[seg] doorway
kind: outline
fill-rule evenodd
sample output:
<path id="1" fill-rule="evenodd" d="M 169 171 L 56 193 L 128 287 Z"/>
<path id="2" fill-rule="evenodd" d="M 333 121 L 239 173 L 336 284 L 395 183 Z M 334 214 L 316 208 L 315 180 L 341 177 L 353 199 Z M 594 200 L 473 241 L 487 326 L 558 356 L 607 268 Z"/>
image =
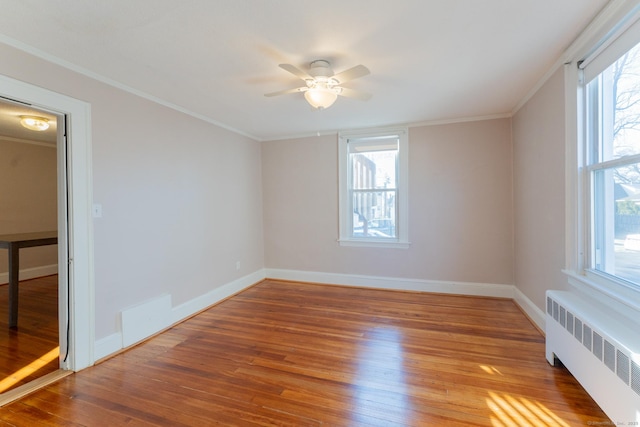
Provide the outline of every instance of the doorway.
<path id="1" fill-rule="evenodd" d="M 0 210 L 0 239 L 8 246 L 10 240 L 23 239 L 33 239 L 34 233 L 58 236 L 58 223 L 66 223 L 66 182 L 57 182 L 64 177 L 65 162 L 59 160 L 60 154 L 67 150 L 59 144 L 64 144 L 64 117 L 20 103 L 0 98 L 0 199 L 2 203 Z M 66 274 L 59 275 L 57 266 L 62 253 L 66 253 L 66 238 L 58 238 L 60 244 L 55 246 L 55 239 L 24 242 L 35 246 L 18 249 L 19 260 L 12 268 L 8 264 L 8 249 L 0 252 L 0 265 L 5 273 L 0 288 L 0 329 L 0 347 L 4 350 L 0 354 L 0 394 L 16 389 L 59 369 L 60 342 L 59 335 L 61 327 L 58 310 L 66 310 L 66 303 L 59 304 L 59 286 L 66 287 Z M 19 286 L 11 290 L 11 270 L 19 271 Z M 10 297 L 16 293 L 16 300 Z"/>
<path id="2" fill-rule="evenodd" d="M 53 114 L 65 126 L 58 126 L 58 146 L 57 150 L 58 174 L 58 280 L 61 284 L 58 288 L 58 324 L 59 354 L 58 361 L 60 369 L 67 371 L 77 371 L 92 365 L 95 361 L 94 354 L 94 315 L 93 226 L 91 212 L 92 199 L 90 117 L 90 105 L 85 102 L 5 76 L 0 75 L 0 98 Z"/>

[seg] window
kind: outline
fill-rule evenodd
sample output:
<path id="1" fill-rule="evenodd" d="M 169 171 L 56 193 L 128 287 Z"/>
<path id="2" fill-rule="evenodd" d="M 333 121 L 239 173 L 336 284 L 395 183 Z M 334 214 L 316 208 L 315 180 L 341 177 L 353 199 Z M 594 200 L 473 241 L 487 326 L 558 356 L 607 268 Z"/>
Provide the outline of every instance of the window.
<path id="1" fill-rule="evenodd" d="M 379 246 L 408 247 L 407 214 L 408 156 L 407 129 L 386 129 L 363 132 L 355 132 L 341 133 L 339 138 L 340 234 L 339 241 L 341 245 L 361 246 Z"/>
<path id="2" fill-rule="evenodd" d="M 579 65 L 583 74 L 582 100 L 583 130 L 582 170 L 584 187 L 582 199 L 585 242 L 584 268 L 587 275 L 598 281 L 619 286 L 640 290 L 640 44 L 640 28 L 635 29 L 636 24 L 599 52 L 595 58 L 589 58 Z"/>

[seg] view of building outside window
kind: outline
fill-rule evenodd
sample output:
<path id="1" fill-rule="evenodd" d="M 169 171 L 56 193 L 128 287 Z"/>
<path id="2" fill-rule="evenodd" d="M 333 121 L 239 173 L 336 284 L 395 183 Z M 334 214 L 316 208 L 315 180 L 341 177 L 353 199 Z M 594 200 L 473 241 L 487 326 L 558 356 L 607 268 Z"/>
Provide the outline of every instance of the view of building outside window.
<path id="1" fill-rule="evenodd" d="M 397 150 L 382 150 L 380 151 L 357 152 L 350 154 L 352 187 L 352 204 L 353 208 L 352 237 L 391 238 L 396 238 L 396 196 L 397 192 L 396 183 L 396 168 Z"/>
<path id="2" fill-rule="evenodd" d="M 640 44 L 624 55 L 601 74 L 599 81 L 599 102 L 602 116 L 597 147 L 592 148 L 593 163 L 604 163 L 601 168 L 594 168 L 593 178 L 594 267 L 596 269 L 640 285 L 640 160 L 636 155 L 640 154 Z"/>

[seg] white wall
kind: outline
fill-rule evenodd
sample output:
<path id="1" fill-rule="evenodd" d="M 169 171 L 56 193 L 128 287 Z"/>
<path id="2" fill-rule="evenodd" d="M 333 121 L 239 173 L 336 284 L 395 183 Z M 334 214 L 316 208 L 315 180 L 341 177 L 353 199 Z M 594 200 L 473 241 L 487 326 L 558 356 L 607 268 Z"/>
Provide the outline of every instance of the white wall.
<path id="1" fill-rule="evenodd" d="M 564 289 L 568 286 L 566 276 L 560 271 L 564 268 L 565 258 L 565 139 L 564 79 L 561 67 L 513 117 L 515 221 L 515 285 L 543 311 L 545 304 L 545 290 L 550 289 Z"/>
<path id="2" fill-rule="evenodd" d="M 409 196 L 410 212 L 409 249 L 385 249 L 342 247 L 337 244 L 338 228 L 337 137 L 330 136 L 263 142 L 263 184 L 266 264 L 267 268 L 427 280 L 506 284 L 513 284 L 512 185 L 510 119 L 492 120 L 411 128 L 409 134 Z"/>
<path id="3" fill-rule="evenodd" d="M 197 298 L 243 276 L 263 268 L 261 169 L 261 146 L 257 142 L 62 68 L 0 43 L 0 74 L 91 103 L 93 163 L 93 193 L 95 202 L 102 203 L 103 217 L 94 221 L 95 262 L 96 340 L 120 332 L 120 311 L 164 294 L 171 295 L 173 307 Z M 236 260 L 241 262 L 241 269 L 236 271 Z"/>

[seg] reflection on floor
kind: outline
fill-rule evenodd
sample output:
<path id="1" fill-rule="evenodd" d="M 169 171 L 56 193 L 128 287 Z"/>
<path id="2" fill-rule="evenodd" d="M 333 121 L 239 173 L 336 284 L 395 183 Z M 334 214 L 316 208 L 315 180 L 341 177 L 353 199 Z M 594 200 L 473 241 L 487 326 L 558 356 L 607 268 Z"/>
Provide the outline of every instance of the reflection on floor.
<path id="1" fill-rule="evenodd" d="M 59 340 L 58 335 L 58 275 L 44 277 L 20 282 L 20 293 L 18 330 L 8 328 L 8 285 L 0 285 L 0 394 L 58 369 Z"/>

